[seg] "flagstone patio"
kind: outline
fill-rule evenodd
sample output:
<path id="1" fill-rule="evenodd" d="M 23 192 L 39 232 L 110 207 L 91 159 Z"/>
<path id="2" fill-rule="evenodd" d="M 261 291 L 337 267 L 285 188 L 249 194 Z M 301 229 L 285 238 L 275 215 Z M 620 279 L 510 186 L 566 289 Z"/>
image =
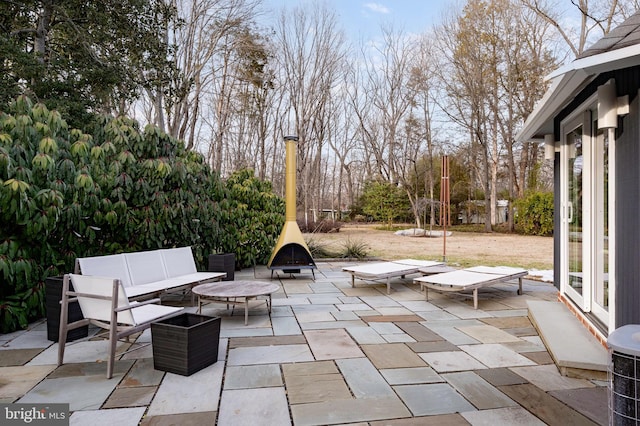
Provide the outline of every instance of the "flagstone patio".
<path id="1" fill-rule="evenodd" d="M 350 276 L 340 270 L 348 263 L 319 262 L 314 281 L 310 273 L 279 276 L 280 292 L 273 294 L 273 311 L 270 318 L 263 302 L 252 306 L 247 327 L 241 309 L 233 314 L 217 303 L 204 306 L 202 314 L 222 317 L 218 362 L 188 377 L 154 370 L 151 345 L 124 355 L 117 360 L 113 379 L 106 380 L 106 342 L 97 338 L 68 344 L 64 364 L 57 368 L 57 344 L 47 340 L 45 320 L 34 323 L 26 330 L 0 336 L 0 403 L 70 403 L 72 425 L 279 425 L 369 424 L 374 425 L 477 425 L 608 424 L 607 381 L 562 377 L 528 317 L 527 301 L 556 301 L 557 291 L 550 283 L 524 280 L 524 295 L 516 295 L 517 281 L 481 289 L 478 310 L 473 309 L 472 299 L 464 295 L 430 293 L 428 302 L 410 277 L 392 280 L 392 292 L 387 296 L 385 284 L 351 287 Z M 236 280 L 270 280 L 270 271 L 264 268 L 236 271 Z M 130 344 L 121 343 L 119 351 L 151 342 L 149 329 Z"/>

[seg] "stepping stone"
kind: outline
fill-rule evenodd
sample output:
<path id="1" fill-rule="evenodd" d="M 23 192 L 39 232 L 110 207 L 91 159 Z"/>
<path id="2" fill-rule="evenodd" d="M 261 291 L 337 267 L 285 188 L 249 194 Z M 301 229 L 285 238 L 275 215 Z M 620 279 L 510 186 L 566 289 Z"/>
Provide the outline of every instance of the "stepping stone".
<path id="1" fill-rule="evenodd" d="M 313 330 L 305 331 L 305 336 L 316 360 L 322 360 L 363 357 L 364 355 L 358 346 L 344 329 L 337 329 L 333 330 Z"/>
<path id="2" fill-rule="evenodd" d="M 597 424 L 587 418 L 587 417 L 561 402 L 541 389 L 531 384 L 503 386 L 499 387 L 500 390 L 527 410 L 547 424 L 559 424 L 559 419 L 563 425 L 593 425 Z"/>
<path id="3" fill-rule="evenodd" d="M 392 344 L 369 345 L 362 345 L 361 347 L 371 361 L 378 369 L 416 367 L 423 367 L 427 365 L 424 360 L 414 352 L 404 343 L 390 343 Z"/>

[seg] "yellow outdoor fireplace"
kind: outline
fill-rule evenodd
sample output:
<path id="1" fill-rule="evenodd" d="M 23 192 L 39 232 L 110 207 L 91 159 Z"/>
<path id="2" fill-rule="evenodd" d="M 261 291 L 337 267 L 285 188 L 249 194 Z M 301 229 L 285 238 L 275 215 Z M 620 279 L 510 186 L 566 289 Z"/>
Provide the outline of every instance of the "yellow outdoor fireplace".
<path id="1" fill-rule="evenodd" d="M 278 240 L 274 248 L 267 266 L 272 272 L 273 277 L 273 270 L 281 270 L 285 273 L 293 274 L 298 273 L 303 269 L 311 269 L 315 279 L 315 272 L 316 266 L 306 243 L 296 221 L 296 161 L 298 136 L 285 136 L 284 139 L 286 144 L 285 181 L 285 222 Z"/>

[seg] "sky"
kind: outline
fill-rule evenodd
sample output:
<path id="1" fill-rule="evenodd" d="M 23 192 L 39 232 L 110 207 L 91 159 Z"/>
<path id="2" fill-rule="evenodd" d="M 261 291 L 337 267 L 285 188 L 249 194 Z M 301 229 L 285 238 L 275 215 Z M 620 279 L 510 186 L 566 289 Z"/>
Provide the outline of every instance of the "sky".
<path id="1" fill-rule="evenodd" d="M 458 2 L 455 0 L 265 0 L 264 6 L 272 11 L 278 11 L 283 7 L 292 8 L 302 4 L 306 1 L 325 1 L 329 8 L 335 10 L 348 37 L 354 42 L 362 39 L 367 40 L 380 34 L 380 27 L 382 23 L 393 24 L 394 29 L 401 30 L 408 33 L 422 33 L 441 21 L 442 14 L 454 6 Z"/>

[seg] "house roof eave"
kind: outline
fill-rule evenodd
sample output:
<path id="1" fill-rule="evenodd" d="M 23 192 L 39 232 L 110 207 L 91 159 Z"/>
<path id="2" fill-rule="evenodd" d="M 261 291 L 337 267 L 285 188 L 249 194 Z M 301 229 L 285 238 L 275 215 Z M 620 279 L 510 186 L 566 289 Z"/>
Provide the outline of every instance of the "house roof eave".
<path id="1" fill-rule="evenodd" d="M 516 136 L 516 140 L 521 141 L 533 140 L 538 141 L 544 139 L 544 134 L 553 133 L 553 119 L 583 88 L 599 74 L 610 71 L 640 65 L 640 43 L 630 46 L 578 59 L 567 65 L 559 68 L 547 76 L 546 80 L 552 80 L 552 84 L 543 97 L 538 103 Z"/>
<path id="2" fill-rule="evenodd" d="M 551 75 L 552 82 L 550 87 L 538 103 L 516 136 L 516 140 L 521 141 L 543 141 L 545 134 L 554 133 L 553 122 L 554 118 L 594 77 L 594 75 L 588 73 L 583 69 L 575 69 L 573 70 L 567 70 L 561 74 Z"/>

